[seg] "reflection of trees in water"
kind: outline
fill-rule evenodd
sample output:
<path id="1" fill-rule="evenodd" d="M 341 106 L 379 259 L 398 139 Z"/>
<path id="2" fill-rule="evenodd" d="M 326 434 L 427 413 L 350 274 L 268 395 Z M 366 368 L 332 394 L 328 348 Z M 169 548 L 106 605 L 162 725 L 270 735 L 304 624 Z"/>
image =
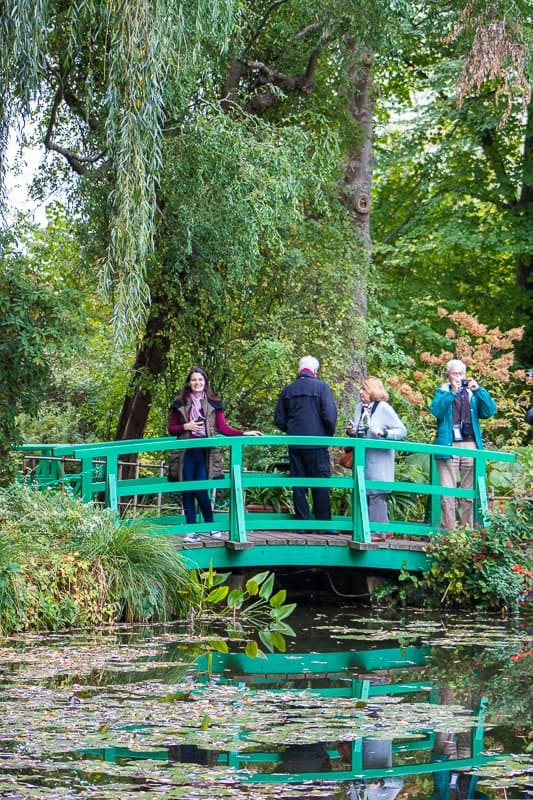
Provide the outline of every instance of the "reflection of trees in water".
<path id="1" fill-rule="evenodd" d="M 525 636 L 513 637 L 501 644 L 481 647 L 473 646 L 459 646 L 452 651 L 444 650 L 435 651 L 429 665 L 425 670 L 428 678 L 437 684 L 446 688 L 456 697 L 479 696 L 487 696 L 489 703 L 489 719 L 493 724 L 501 720 L 511 719 L 516 728 L 521 728 L 530 733 L 533 729 L 533 701 L 531 695 L 531 687 L 533 679 L 533 654 L 531 650 L 531 632 L 524 631 Z M 450 659 L 453 659 L 453 669 L 450 669 Z M 502 639 L 506 631 L 502 630 Z"/>

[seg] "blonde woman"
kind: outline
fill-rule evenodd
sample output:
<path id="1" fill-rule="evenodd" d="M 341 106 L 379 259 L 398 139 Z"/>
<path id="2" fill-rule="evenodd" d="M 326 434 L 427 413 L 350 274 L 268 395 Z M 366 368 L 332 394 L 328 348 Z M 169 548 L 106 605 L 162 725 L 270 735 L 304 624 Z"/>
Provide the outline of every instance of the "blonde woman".
<path id="1" fill-rule="evenodd" d="M 359 401 L 356 406 L 353 420 L 347 429 L 347 435 L 355 437 L 397 440 L 403 440 L 407 434 L 407 429 L 388 401 L 389 397 L 381 380 L 373 376 L 368 376 L 362 380 L 359 392 Z M 376 449 L 367 448 L 366 452 L 365 473 L 366 480 L 394 482 L 394 450 Z M 388 523 L 387 491 L 367 491 L 368 510 L 370 522 Z M 379 541 L 387 538 L 387 533 L 372 533 L 372 541 Z"/>

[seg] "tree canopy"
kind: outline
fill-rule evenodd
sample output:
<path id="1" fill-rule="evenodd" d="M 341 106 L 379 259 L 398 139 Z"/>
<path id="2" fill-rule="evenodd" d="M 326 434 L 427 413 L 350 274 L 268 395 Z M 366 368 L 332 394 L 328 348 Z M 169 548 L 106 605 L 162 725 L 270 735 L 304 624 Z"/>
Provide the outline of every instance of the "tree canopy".
<path id="1" fill-rule="evenodd" d="M 445 325 L 436 315 L 437 305 L 466 310 L 489 324 L 532 324 L 532 194 L 531 19 L 526 0 L 470 0 L 466 2 L 382 0 L 367 5 L 337 0 L 250 2 L 107 1 L 6 0 L 0 20 L 0 76 L 6 89 L 0 101 L 0 150 L 6 146 L 8 128 L 31 118 L 33 134 L 52 156 L 34 191 L 68 181 L 72 231 L 76 233 L 85 265 L 112 304 L 115 335 L 125 341 L 134 330 L 136 347 L 116 435 L 142 435 L 151 413 L 155 427 L 189 364 L 201 360 L 248 422 L 262 404 L 266 410 L 304 348 L 320 356 L 338 393 L 365 367 L 390 372 L 445 343 Z M 533 362 L 528 335 L 519 354 L 526 365 Z"/>

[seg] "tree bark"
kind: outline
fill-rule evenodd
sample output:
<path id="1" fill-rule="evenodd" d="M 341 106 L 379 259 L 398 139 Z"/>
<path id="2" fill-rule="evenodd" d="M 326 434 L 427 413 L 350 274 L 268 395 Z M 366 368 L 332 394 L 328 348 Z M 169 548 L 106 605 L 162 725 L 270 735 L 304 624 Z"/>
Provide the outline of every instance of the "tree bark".
<path id="1" fill-rule="evenodd" d="M 345 385 L 345 397 L 351 401 L 362 378 L 366 373 L 366 348 L 360 342 L 364 342 L 354 322 L 359 320 L 363 325 L 367 314 L 367 273 L 372 251 L 370 227 L 371 191 L 373 168 L 373 148 L 372 143 L 374 102 L 373 98 L 372 53 L 359 51 L 355 42 L 348 45 L 352 53 L 352 59 L 347 68 L 350 90 L 348 101 L 348 108 L 353 118 L 358 124 L 361 136 L 354 144 L 348 158 L 341 198 L 359 232 L 361 247 L 361 261 L 360 280 L 352 293 L 353 301 L 351 328 L 348 337 L 350 342 L 352 357 Z"/>
<path id="2" fill-rule="evenodd" d="M 138 347 L 128 390 L 124 399 L 115 435 L 115 440 L 143 438 L 152 400 L 152 391 L 151 387 L 155 379 L 165 371 L 167 363 L 167 357 L 170 346 L 170 337 L 168 333 L 168 310 L 169 302 L 167 298 L 161 297 L 154 301 L 151 307 L 142 339 Z"/>
<path id="3" fill-rule="evenodd" d="M 520 254 L 517 265 L 516 276 L 516 284 L 522 290 L 519 295 L 522 299 L 517 312 L 525 318 L 525 330 L 523 339 L 517 348 L 517 353 L 524 367 L 533 369 L 533 252 Z M 533 99 L 529 104 L 524 140 L 524 150 L 521 193 L 516 211 L 521 226 L 527 226 L 528 230 L 533 230 Z"/>

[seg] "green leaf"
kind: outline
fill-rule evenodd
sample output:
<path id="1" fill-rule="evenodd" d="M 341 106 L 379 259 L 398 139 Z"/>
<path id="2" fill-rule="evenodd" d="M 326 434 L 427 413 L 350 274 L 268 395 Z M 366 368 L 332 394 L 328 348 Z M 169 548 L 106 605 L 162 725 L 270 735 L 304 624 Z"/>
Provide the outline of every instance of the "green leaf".
<path id="1" fill-rule="evenodd" d="M 242 589 L 234 589 L 229 593 L 227 601 L 228 608 L 233 609 L 237 609 L 242 607 L 244 600 L 244 595 Z"/>
<path id="2" fill-rule="evenodd" d="M 213 639 L 208 641 L 208 645 L 217 652 L 224 653 L 228 653 L 229 649 L 226 641 L 222 639 Z"/>
<path id="3" fill-rule="evenodd" d="M 281 606 L 277 608 L 272 608 L 270 612 L 271 619 L 280 620 L 284 619 L 294 612 L 293 611 L 296 607 L 296 603 L 292 603 Z"/>
<path id="4" fill-rule="evenodd" d="M 287 593 L 285 589 L 280 589 L 276 594 L 271 597 L 269 602 L 272 607 L 279 607 L 284 603 L 286 599 Z"/>
<path id="5" fill-rule="evenodd" d="M 207 603 L 215 604 L 220 602 L 225 599 L 228 594 L 229 590 L 229 586 L 225 585 L 224 586 L 220 586 L 214 589 L 209 593 L 205 599 Z"/>
<path id="6" fill-rule="evenodd" d="M 247 580 L 245 586 L 246 590 L 250 596 L 254 596 L 258 594 L 259 588 L 259 584 L 255 578 L 251 578 Z"/>
<path id="7" fill-rule="evenodd" d="M 258 654 L 259 649 L 258 645 L 256 641 L 250 641 L 246 643 L 245 651 L 245 655 L 251 658 L 256 658 Z"/>
<path id="8" fill-rule="evenodd" d="M 262 584 L 263 582 L 270 574 L 267 570 L 263 572 L 259 573 L 252 577 L 250 580 L 254 580 L 258 584 Z"/>
<path id="9" fill-rule="evenodd" d="M 279 621 L 275 621 L 270 625 L 270 630 L 279 632 L 287 636 L 296 636 L 294 629 L 289 625 L 283 622 Z"/>
<path id="10" fill-rule="evenodd" d="M 210 587 L 215 587 L 223 583 L 231 576 L 231 572 L 223 573 L 215 572 L 211 567 L 208 571 L 204 571 L 199 575 L 200 579 L 204 582 Z"/>
<path id="11" fill-rule="evenodd" d="M 286 643 L 285 639 L 281 633 L 276 631 L 271 631 L 271 640 L 273 647 L 277 649 L 278 651 L 283 653 L 286 652 Z"/>
<path id="12" fill-rule="evenodd" d="M 269 652 L 274 652 L 274 647 L 272 641 L 272 635 L 270 631 L 266 630 L 260 630 L 258 633 L 260 639 Z"/>
<path id="13" fill-rule="evenodd" d="M 260 598 L 267 600 L 269 599 L 273 589 L 275 577 L 272 572 L 265 581 L 261 587 L 259 594 Z"/>

